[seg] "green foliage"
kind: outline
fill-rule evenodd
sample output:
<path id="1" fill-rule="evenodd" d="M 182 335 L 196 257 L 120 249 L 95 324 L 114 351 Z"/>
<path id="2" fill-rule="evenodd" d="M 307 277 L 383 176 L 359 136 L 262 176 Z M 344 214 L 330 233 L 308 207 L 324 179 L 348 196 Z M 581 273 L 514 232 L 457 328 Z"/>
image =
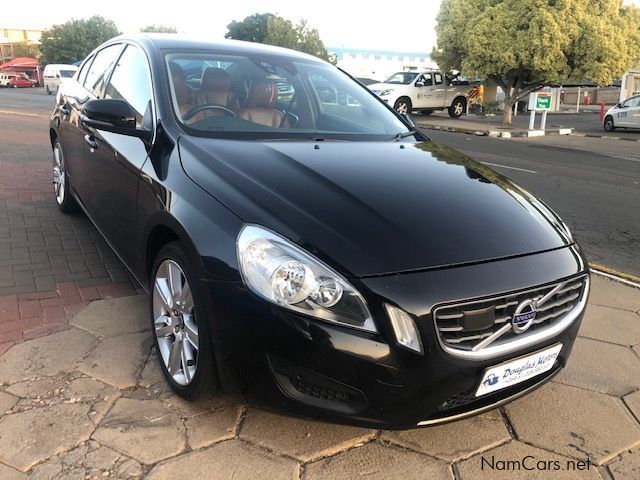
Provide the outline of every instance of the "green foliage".
<path id="1" fill-rule="evenodd" d="M 301 20 L 297 25 L 286 19 L 269 13 L 257 14 L 246 17 L 242 22 L 234 21 L 228 25 L 228 31 L 225 37 L 235 39 L 267 44 L 296 50 L 330 61 L 329 56 L 320 37 L 318 30 L 310 27 L 306 20 Z"/>
<path id="2" fill-rule="evenodd" d="M 42 34 L 40 49 L 42 56 L 41 62 L 45 64 L 54 63 L 73 63 L 83 59 L 95 48 L 104 42 L 120 34 L 118 29 L 114 22 L 103 17 L 98 15 L 85 19 L 73 19 L 63 24 L 56 25 Z"/>
<path id="3" fill-rule="evenodd" d="M 259 14 L 257 13 L 247 17 L 241 21 L 232 21 L 227 27 L 229 31 L 225 34 L 225 38 L 259 43 L 264 43 L 268 33 L 268 19 L 274 17 L 274 15 L 270 13 Z"/>
<path id="4" fill-rule="evenodd" d="M 147 33 L 177 33 L 177 29 L 173 26 L 163 25 L 162 24 L 158 25 L 150 25 L 145 27 L 140 30 L 140 32 Z"/>
<path id="5" fill-rule="evenodd" d="M 438 48 L 434 49 L 433 57 L 444 71 L 459 70 L 470 76 L 478 75 L 492 81 L 505 91 L 505 122 L 510 123 L 510 107 L 538 85 L 590 78 L 598 84 L 609 85 L 640 60 L 640 11 L 635 7 L 623 4 L 622 0 L 442 0 L 436 30 L 438 37 Z"/>
<path id="6" fill-rule="evenodd" d="M 39 58 L 40 54 L 39 46 L 35 44 L 30 43 L 26 42 L 12 43 L 13 56 L 16 57 Z"/>

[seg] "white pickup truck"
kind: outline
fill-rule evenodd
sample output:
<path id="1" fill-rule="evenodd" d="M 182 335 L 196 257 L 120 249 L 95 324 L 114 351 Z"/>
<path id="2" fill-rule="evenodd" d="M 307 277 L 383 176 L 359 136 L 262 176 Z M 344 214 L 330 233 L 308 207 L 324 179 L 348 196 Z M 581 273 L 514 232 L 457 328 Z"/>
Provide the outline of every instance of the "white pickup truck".
<path id="1" fill-rule="evenodd" d="M 396 72 L 383 82 L 367 86 L 370 90 L 400 113 L 407 114 L 417 110 L 428 115 L 436 110 L 442 110 L 447 109 L 450 116 L 456 119 L 465 113 L 468 95 L 471 87 L 467 85 L 453 85 L 449 79 L 439 71 L 433 70 L 426 71 Z"/>

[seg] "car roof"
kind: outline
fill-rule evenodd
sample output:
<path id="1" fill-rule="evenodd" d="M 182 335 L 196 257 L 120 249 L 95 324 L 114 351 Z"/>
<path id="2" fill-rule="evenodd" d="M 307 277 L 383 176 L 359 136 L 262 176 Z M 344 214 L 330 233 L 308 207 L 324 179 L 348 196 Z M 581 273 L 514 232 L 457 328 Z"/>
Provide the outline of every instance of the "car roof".
<path id="1" fill-rule="evenodd" d="M 247 54 L 261 54 L 280 55 L 307 61 L 314 61 L 320 63 L 326 63 L 317 57 L 290 49 L 257 43 L 225 39 L 213 39 L 205 37 L 196 37 L 177 34 L 149 33 L 142 33 L 134 35 L 123 35 L 112 39 L 112 43 L 118 40 L 126 40 L 148 46 L 152 45 L 161 50 L 183 49 L 188 50 L 223 50 L 230 53 Z"/>

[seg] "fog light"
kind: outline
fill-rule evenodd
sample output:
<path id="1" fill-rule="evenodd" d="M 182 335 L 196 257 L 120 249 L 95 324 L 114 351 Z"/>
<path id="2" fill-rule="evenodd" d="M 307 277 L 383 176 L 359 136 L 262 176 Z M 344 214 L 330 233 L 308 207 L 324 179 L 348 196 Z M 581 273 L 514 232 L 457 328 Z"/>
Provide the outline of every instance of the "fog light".
<path id="1" fill-rule="evenodd" d="M 389 316 L 396 339 L 399 345 L 419 353 L 423 353 L 421 342 L 417 329 L 413 320 L 406 312 L 391 305 L 385 304 L 385 308 Z"/>

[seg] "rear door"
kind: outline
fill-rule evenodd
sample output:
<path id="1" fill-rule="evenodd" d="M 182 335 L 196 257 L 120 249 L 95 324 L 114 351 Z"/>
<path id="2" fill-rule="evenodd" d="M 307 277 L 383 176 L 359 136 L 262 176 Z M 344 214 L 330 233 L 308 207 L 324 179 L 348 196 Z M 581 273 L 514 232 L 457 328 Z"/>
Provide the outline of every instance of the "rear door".
<path id="1" fill-rule="evenodd" d="M 136 251 L 136 229 L 137 191 L 140 170 L 148 155 L 149 144 L 139 138 L 86 127 L 88 138 L 86 149 L 86 163 L 87 173 L 92 189 L 89 199 L 89 207 L 93 220 L 124 261 L 132 265 Z M 129 43 L 124 49 L 107 81 L 100 98 L 109 99 L 122 99 L 131 105 L 136 113 L 136 125 L 139 130 L 153 130 L 154 118 L 150 69 L 145 53 L 138 47 Z"/>

